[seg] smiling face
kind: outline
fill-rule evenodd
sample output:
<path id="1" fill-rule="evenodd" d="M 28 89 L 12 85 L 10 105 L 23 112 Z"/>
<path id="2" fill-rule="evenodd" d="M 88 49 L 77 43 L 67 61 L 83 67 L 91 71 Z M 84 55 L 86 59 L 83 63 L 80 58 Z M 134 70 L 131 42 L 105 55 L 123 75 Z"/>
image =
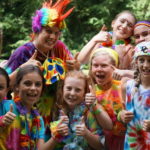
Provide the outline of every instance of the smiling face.
<path id="1" fill-rule="evenodd" d="M 41 32 L 36 35 L 35 44 L 36 42 L 36 47 L 40 49 L 41 50 L 46 53 L 47 52 L 52 49 L 55 45 L 60 36 L 61 32 L 60 32 L 59 28 L 54 26 L 55 27 L 42 27 L 42 28 Z"/>
<path id="2" fill-rule="evenodd" d="M 19 84 L 16 88 L 16 89 L 18 92 L 20 98 L 23 104 L 29 109 L 31 109 L 31 108 L 38 100 L 41 95 L 41 94 L 43 87 L 42 79 L 40 75 L 36 72 L 33 72 L 25 74 Z"/>
<path id="3" fill-rule="evenodd" d="M 147 78 L 149 81 L 150 77 L 150 56 L 139 56 L 137 59 L 137 64 L 141 77 L 141 79 L 143 79 Z"/>
<path id="4" fill-rule="evenodd" d="M 92 60 L 91 69 L 91 74 L 93 78 L 96 83 L 97 84 L 103 87 L 103 86 L 112 81 L 112 76 L 113 70 L 114 70 L 112 66 L 112 62 L 110 56 L 109 56 L 106 54 L 103 54 L 95 56 L 94 57 Z"/>
<path id="5" fill-rule="evenodd" d="M 133 27 L 135 23 L 135 19 L 130 13 L 124 12 L 125 13 L 121 13 L 112 23 L 113 33 L 113 37 L 114 35 L 116 40 L 121 40 L 129 38 L 131 36 L 133 32 Z"/>
<path id="6" fill-rule="evenodd" d="M 84 99 L 85 91 L 85 87 L 86 85 L 85 80 L 74 77 L 67 77 L 64 82 L 63 93 L 63 98 L 65 102 L 68 106 L 70 109 L 74 109 L 75 106 L 81 103 Z"/>
<path id="7" fill-rule="evenodd" d="M 145 25 L 137 25 L 139 26 L 135 27 L 134 31 L 135 43 L 136 44 L 146 41 L 150 41 L 150 27 L 149 27 Z"/>
<path id="8" fill-rule="evenodd" d="M 6 78 L 2 75 L 0 75 L 0 101 L 2 101 L 6 95 L 7 93 L 7 89 L 8 91 L 7 86 L 7 82 Z"/>

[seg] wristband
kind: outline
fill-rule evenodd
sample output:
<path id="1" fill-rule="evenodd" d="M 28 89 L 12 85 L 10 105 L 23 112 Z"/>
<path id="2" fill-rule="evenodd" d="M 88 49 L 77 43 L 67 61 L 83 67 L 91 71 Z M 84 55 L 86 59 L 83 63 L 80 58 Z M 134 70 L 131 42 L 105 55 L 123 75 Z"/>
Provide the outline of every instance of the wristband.
<path id="1" fill-rule="evenodd" d="M 94 103 L 92 109 L 93 107 L 93 114 L 96 115 L 101 113 L 102 112 L 101 108 L 99 108 L 97 107 L 97 103 Z"/>
<path id="2" fill-rule="evenodd" d="M 0 116 L 0 127 L 4 127 L 5 125 L 3 122 L 3 120 L 4 116 Z"/>
<path id="3" fill-rule="evenodd" d="M 54 140 L 57 140 L 55 141 L 60 142 L 64 140 L 66 138 L 60 134 L 57 130 L 59 123 L 60 125 L 60 120 L 52 122 L 51 121 L 50 126 L 51 134 Z"/>
<path id="4" fill-rule="evenodd" d="M 117 120 L 119 121 L 123 121 L 121 119 L 121 112 L 123 111 L 120 111 L 117 116 Z"/>

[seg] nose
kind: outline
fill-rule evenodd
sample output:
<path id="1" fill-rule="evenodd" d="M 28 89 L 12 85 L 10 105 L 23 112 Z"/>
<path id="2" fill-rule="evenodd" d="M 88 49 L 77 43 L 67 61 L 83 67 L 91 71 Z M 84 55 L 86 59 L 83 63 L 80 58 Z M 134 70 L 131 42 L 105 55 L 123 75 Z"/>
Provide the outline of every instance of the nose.
<path id="1" fill-rule="evenodd" d="M 70 95 L 75 95 L 75 90 L 72 89 L 70 92 Z"/>
<path id="2" fill-rule="evenodd" d="M 128 23 L 126 22 L 125 21 L 122 25 L 123 28 L 126 28 Z"/>
<path id="3" fill-rule="evenodd" d="M 30 88 L 31 90 L 35 90 L 36 88 L 35 84 L 32 84 Z"/>
<path id="4" fill-rule="evenodd" d="M 144 61 L 143 65 L 146 69 L 146 67 L 150 67 L 150 62 L 146 60 L 147 61 Z"/>
<path id="5" fill-rule="evenodd" d="M 49 38 L 56 39 L 56 35 L 54 31 L 53 34 L 52 32 L 49 36 L 51 37 Z"/>

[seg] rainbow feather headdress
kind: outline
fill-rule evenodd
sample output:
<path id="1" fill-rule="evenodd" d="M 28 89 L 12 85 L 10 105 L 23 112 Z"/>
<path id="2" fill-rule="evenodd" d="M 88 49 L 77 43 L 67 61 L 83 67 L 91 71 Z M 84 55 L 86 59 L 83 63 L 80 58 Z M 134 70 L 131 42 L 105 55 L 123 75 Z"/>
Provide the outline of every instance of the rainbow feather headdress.
<path id="1" fill-rule="evenodd" d="M 64 19 L 68 16 L 69 16 L 72 11 L 73 11 L 74 7 L 70 9 L 65 13 L 64 12 L 64 11 L 66 7 L 70 2 L 70 0 L 59 0 L 54 4 L 52 4 L 52 0 L 51 0 L 48 2 L 43 3 L 43 5 L 41 9 L 36 11 L 36 15 L 32 18 L 32 29 L 34 33 L 37 33 L 41 31 L 42 27 L 43 26 L 47 26 L 51 27 L 56 26 L 60 29 L 64 29 L 66 26 Z"/>

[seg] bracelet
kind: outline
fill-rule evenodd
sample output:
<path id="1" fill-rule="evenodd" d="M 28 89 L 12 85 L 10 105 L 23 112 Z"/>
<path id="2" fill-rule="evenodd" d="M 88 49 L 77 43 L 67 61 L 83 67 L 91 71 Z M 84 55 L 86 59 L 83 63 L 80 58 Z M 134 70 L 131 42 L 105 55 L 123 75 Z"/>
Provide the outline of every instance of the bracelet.
<path id="1" fill-rule="evenodd" d="M 50 126 L 51 134 L 54 140 L 58 142 L 60 142 L 64 140 L 65 138 L 65 137 L 58 133 L 57 128 L 60 123 L 60 120 L 52 122 L 51 121 Z"/>
<path id="2" fill-rule="evenodd" d="M 101 109 L 97 107 L 97 103 L 94 103 L 92 109 L 93 107 L 93 114 L 96 115 L 101 113 L 103 111 Z"/>
<path id="3" fill-rule="evenodd" d="M 3 120 L 4 116 L 0 116 L 0 127 L 4 127 L 5 125 L 3 122 Z"/>
<path id="4" fill-rule="evenodd" d="M 121 112 L 123 111 L 120 111 L 117 116 L 117 120 L 119 121 L 123 121 L 121 119 Z"/>

